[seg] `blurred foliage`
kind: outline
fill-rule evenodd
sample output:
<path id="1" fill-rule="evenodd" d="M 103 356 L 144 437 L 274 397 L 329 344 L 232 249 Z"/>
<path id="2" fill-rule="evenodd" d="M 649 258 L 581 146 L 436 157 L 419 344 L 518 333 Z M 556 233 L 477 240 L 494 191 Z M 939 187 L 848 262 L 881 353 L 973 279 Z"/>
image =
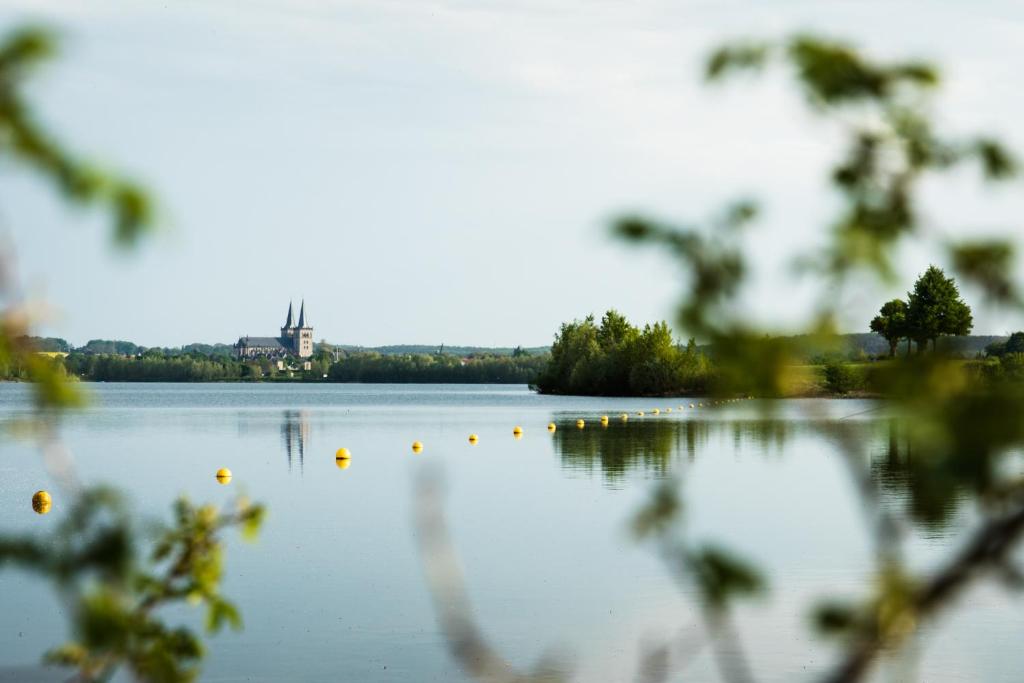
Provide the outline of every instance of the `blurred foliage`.
<path id="1" fill-rule="evenodd" d="M 135 183 L 103 171 L 68 152 L 42 124 L 24 96 L 25 81 L 46 61 L 57 53 L 57 37 L 50 31 L 40 27 L 22 27 L 11 32 L 0 41 L 0 153 L 13 157 L 25 166 L 32 168 L 53 185 L 70 202 L 84 206 L 99 206 L 111 217 L 114 241 L 121 246 L 132 246 L 153 227 L 152 201 L 147 193 Z"/>
<path id="2" fill-rule="evenodd" d="M 754 596 L 766 590 L 766 582 L 760 571 L 749 561 L 713 542 L 697 542 L 689 539 L 685 526 L 685 506 L 681 497 L 681 485 L 678 480 L 670 479 L 658 484 L 648 504 L 641 508 L 633 519 L 633 531 L 638 539 L 653 539 L 667 564 L 680 582 L 689 584 L 695 591 L 701 605 L 707 638 L 715 650 L 720 672 L 727 681 L 753 681 L 751 669 L 733 625 L 732 608 L 734 600 Z"/>
<path id="3" fill-rule="evenodd" d="M 195 680 L 203 650 L 201 639 L 188 627 L 170 625 L 161 616 L 162 610 L 181 602 L 205 607 L 207 629 L 214 633 L 226 624 L 241 628 L 239 611 L 219 593 L 223 562 L 222 531 L 237 526 L 250 538 L 256 534 L 264 514 L 263 508 L 240 499 L 232 510 L 219 511 L 210 505 L 196 506 L 181 498 L 175 505 L 173 523 L 158 527 L 149 556 L 141 556 L 145 541 L 119 494 L 104 488 L 79 490 L 70 461 L 63 455 L 54 462 L 56 433 L 53 420 L 39 420 L 42 451 L 50 470 L 63 485 L 71 506 L 53 535 L 0 534 L 0 567 L 16 566 L 53 582 L 66 606 L 72 639 L 47 653 L 47 661 L 74 669 L 77 681 L 109 681 L 119 669 L 126 669 L 133 680 L 172 683 Z M 39 64 L 56 53 L 54 35 L 41 28 L 21 28 L 0 39 L 0 154 L 19 166 L 33 169 L 71 204 L 101 209 L 110 219 L 114 244 L 132 247 L 153 227 L 153 211 L 150 196 L 135 183 L 105 172 L 69 153 L 41 124 L 24 96 L 25 82 Z M 34 309 L 23 303 L 14 287 L 11 262 L 0 259 L 0 295 L 5 300 L 0 325 L 0 376 L 32 382 L 36 412 L 52 417 L 67 408 L 84 404 L 84 397 L 68 375 L 59 353 L 70 349 L 66 341 L 29 336 Z M 32 499 L 37 512 L 49 512 L 52 505 Z"/>
<path id="4" fill-rule="evenodd" d="M 201 641 L 189 628 L 167 624 L 160 616 L 160 610 L 181 602 L 205 608 L 207 630 L 214 633 L 227 624 L 240 629 L 242 620 L 235 606 L 219 594 L 223 560 L 222 530 L 239 526 L 247 537 L 253 538 L 263 520 L 264 508 L 240 499 L 232 510 L 220 511 L 211 506 L 196 506 L 181 498 L 175 504 L 173 525 L 159 527 L 147 562 L 137 557 L 142 540 L 122 499 L 112 490 L 100 488 L 84 491 L 55 532 L 48 536 L 0 536 L 0 567 L 11 564 L 53 581 L 65 603 L 71 620 L 72 639 L 46 654 L 47 661 L 75 669 L 80 681 L 107 681 L 121 666 L 129 670 L 134 680 L 172 683 L 195 680 L 203 650 Z"/>
<path id="5" fill-rule="evenodd" d="M 0 40 L 0 155 L 35 171 L 58 190 L 68 202 L 85 207 L 97 207 L 106 213 L 111 223 L 115 243 L 124 247 L 133 246 L 153 227 L 152 201 L 144 190 L 132 182 L 102 171 L 66 150 L 56 138 L 40 124 L 39 118 L 25 96 L 26 82 L 43 63 L 55 55 L 57 42 L 53 33 L 41 27 L 24 27 L 13 30 Z M 64 382 L 64 367 L 36 354 L 39 350 L 27 334 L 32 321 L 29 309 L 18 303 L 8 303 L 0 321 L 0 366 L 17 369 L 7 376 L 20 376 L 34 383 L 37 407 L 46 408 L 80 405 L 83 399 L 73 385 Z M 10 263 L 0 264 L 5 283 L 9 279 Z"/>
<path id="6" fill-rule="evenodd" d="M 674 340 L 667 323 L 661 322 L 639 329 L 615 310 L 608 310 L 598 326 L 591 315 L 583 320 L 563 324 L 552 346 L 550 359 L 536 380 L 536 387 L 541 393 L 622 396 L 629 395 L 652 396 L 704 392 L 710 381 L 712 370 L 710 362 L 692 340 L 684 349 Z"/>
<path id="7" fill-rule="evenodd" d="M 1019 576 L 1011 552 L 1024 530 L 1024 482 L 1015 474 L 1014 457 L 1024 445 L 1024 356 L 1000 346 L 1000 358 L 971 364 L 949 357 L 936 342 L 940 335 L 966 335 L 974 321 L 953 279 L 933 265 L 918 280 L 906 301 L 888 302 L 870 327 L 888 339 L 892 356 L 900 339 L 913 338 L 922 352 L 931 340 L 932 351 L 860 368 L 833 360 L 824 366 L 824 382 L 833 393 L 868 390 L 884 398 L 900 432 L 881 461 L 869 457 L 870 441 L 850 435 L 839 440 L 876 537 L 877 563 L 872 594 L 848 604 L 826 603 L 816 611 L 816 624 L 829 633 L 842 634 L 838 663 L 823 678 L 830 681 L 861 680 L 883 652 L 897 653 L 907 638 L 973 581 L 985 575 Z M 936 67 L 917 61 L 882 62 L 868 59 L 850 45 L 806 34 L 775 42 L 743 42 L 723 46 L 709 55 L 704 76 L 712 82 L 781 64 L 803 94 L 813 113 L 838 127 L 844 146 L 828 176 L 841 202 L 828 230 L 825 251 L 797 255 L 801 273 L 816 280 L 820 294 L 816 309 L 807 322 L 810 334 L 824 341 L 833 333 L 844 289 L 869 277 L 888 285 L 896 279 L 895 253 L 908 240 L 927 241 L 944 251 L 954 272 L 995 304 L 1017 306 L 1021 303 L 1013 275 L 1014 245 L 1008 240 L 939 241 L 924 225 L 918 199 L 920 182 L 972 162 L 980 168 L 982 182 L 1003 182 L 1017 175 L 1017 160 L 999 141 L 985 135 L 954 139 L 939 132 L 931 110 L 931 97 L 941 81 Z M 740 299 L 747 267 L 742 232 L 755 211 L 746 199 L 707 226 L 678 227 L 634 215 L 620 219 L 614 233 L 631 242 L 658 245 L 678 260 L 686 279 L 678 315 L 679 326 L 714 349 L 717 393 L 784 396 L 787 369 L 799 355 L 790 340 L 754 326 Z M 638 518 L 638 532 L 659 537 L 673 572 L 696 582 L 711 625 L 728 612 L 730 600 L 757 586 L 753 567 L 733 561 L 710 561 L 692 550 L 678 520 L 684 507 L 672 486 L 661 486 Z M 932 573 L 914 573 L 901 561 L 899 525 L 880 500 L 886 486 L 908 487 L 911 517 L 925 524 L 945 524 L 965 494 L 976 500 L 983 520 L 960 551 Z M 726 680 L 752 680 L 749 667 L 731 670 L 723 664 L 719 670 Z"/>
<path id="8" fill-rule="evenodd" d="M 785 396 L 793 382 L 793 369 L 809 348 L 821 348 L 824 358 L 835 352 L 835 326 L 845 289 L 872 279 L 885 286 L 896 281 L 896 250 L 910 240 L 944 249 L 954 273 L 996 305 L 1021 305 L 1013 275 L 1014 245 L 1007 240 L 940 241 L 924 227 L 918 197 L 921 181 L 976 163 L 983 182 L 1003 182 L 1016 176 L 1017 160 L 1000 142 L 984 135 L 955 139 L 939 132 L 929 102 L 940 81 L 938 69 L 918 61 L 881 62 L 867 59 L 849 45 L 804 34 L 783 41 L 728 44 L 709 55 L 705 75 L 711 82 L 781 64 L 803 94 L 813 113 L 838 127 L 844 145 L 828 176 L 840 202 L 822 251 L 797 255 L 801 273 L 817 283 L 819 295 L 804 336 L 784 337 L 755 325 L 741 298 L 748 268 L 744 237 L 758 210 L 751 200 L 736 201 L 707 225 L 678 226 L 634 214 L 614 223 L 614 234 L 631 243 L 658 246 L 680 264 L 684 281 L 677 319 L 680 329 L 713 349 L 714 371 L 707 386 L 717 396 Z M 822 370 L 826 385 L 834 394 L 868 390 L 886 400 L 871 410 L 886 409 L 895 420 L 882 458 L 872 451 L 875 441 L 835 420 L 820 427 L 838 446 L 862 503 L 876 555 L 873 580 L 867 594 L 846 603 L 827 600 L 813 610 L 813 622 L 822 632 L 836 637 L 837 661 L 821 678 L 836 683 L 864 680 L 880 657 L 897 655 L 926 622 L 934 619 L 976 580 L 996 576 L 1012 587 L 1024 584 L 1013 553 L 1024 531 L 1024 484 L 1017 459 L 1024 446 L 1024 352 L 1007 342 L 993 359 L 970 363 L 950 356 L 938 337 L 967 334 L 974 322 L 954 280 L 934 265 L 916 283 L 906 302 L 889 302 L 871 328 L 888 339 L 892 356 L 900 339 L 912 338 L 924 352 L 857 368 L 832 359 Z M 633 522 L 637 538 L 654 540 L 674 577 L 694 590 L 721 678 L 734 682 L 754 681 L 756 668 L 748 662 L 733 624 L 734 602 L 766 589 L 766 582 L 754 563 L 712 541 L 700 542 L 688 538 L 681 482 L 671 477 L 661 482 Z M 622 347 L 619 320 L 610 313 L 599 327 L 592 318 L 564 325 L 552 350 L 552 362 L 540 386 L 578 393 L 612 393 L 606 387 L 631 387 L 623 380 L 630 361 L 613 356 Z M 640 445 L 593 438 L 566 427 L 555 432 L 561 457 L 586 463 L 597 460 L 617 475 L 631 464 L 653 465 L 658 476 L 667 475 L 676 443 L 670 430 L 650 435 L 648 455 Z M 956 552 L 930 571 L 913 570 L 902 560 L 902 516 L 928 527 L 947 525 L 966 496 L 975 502 L 979 521 Z M 908 510 L 891 509 L 885 495 L 896 486 L 907 489 Z M 442 597 L 443 579 L 434 579 L 435 599 Z"/>
<path id="9" fill-rule="evenodd" d="M 886 63 L 869 60 L 847 44 L 804 34 L 781 42 L 748 42 L 725 45 L 708 58 L 705 76 L 714 83 L 744 71 L 762 71 L 772 63 L 784 63 L 815 113 L 836 124 L 845 138 L 845 150 L 834 164 L 829 177 L 843 204 L 830 229 L 830 242 L 824 253 L 805 254 L 797 261 L 824 281 L 818 309 L 810 325 L 812 333 L 832 333 L 841 291 L 853 274 L 873 274 L 888 283 L 896 276 L 892 259 L 900 240 L 922 235 L 916 193 L 921 180 L 972 161 L 980 165 L 984 180 L 1003 181 L 1016 175 L 1017 161 L 998 141 L 986 136 L 949 140 L 937 132 L 931 118 L 930 96 L 940 81 L 934 66 L 914 61 Z M 732 375 L 724 374 L 720 391 L 782 396 L 780 366 L 794 361 L 794 350 L 777 338 L 765 340 L 765 331 L 751 328 L 737 300 L 746 268 L 739 229 L 757 212 L 747 199 L 730 208 L 707 228 L 671 226 L 639 216 L 624 217 L 615 224 L 615 233 L 630 241 L 661 245 L 679 261 L 689 279 L 678 317 L 683 330 L 714 346 L 721 365 L 743 368 Z M 996 302 L 1018 301 L 1009 271 L 1014 247 L 1008 242 L 944 244 L 957 273 Z M 930 327 L 927 339 L 942 333 Z"/>

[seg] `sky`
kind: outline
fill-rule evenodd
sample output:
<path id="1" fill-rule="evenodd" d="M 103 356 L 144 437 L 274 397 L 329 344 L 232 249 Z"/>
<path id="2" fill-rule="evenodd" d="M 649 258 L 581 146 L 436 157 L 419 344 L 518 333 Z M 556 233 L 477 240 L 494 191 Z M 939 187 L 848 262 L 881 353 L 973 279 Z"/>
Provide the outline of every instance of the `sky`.
<path id="1" fill-rule="evenodd" d="M 305 300 L 316 338 L 347 344 L 546 345 L 562 322 L 615 307 L 637 323 L 672 317 L 684 280 L 665 254 L 625 246 L 608 237 L 614 217 L 637 212 L 678 224 L 699 224 L 735 197 L 754 197 L 764 210 L 747 243 L 755 269 L 743 299 L 753 319 L 777 329 L 795 328 L 810 317 L 815 285 L 791 274 L 793 254 L 820 243 L 837 202 L 824 180 L 839 139 L 835 129 L 810 115 L 782 73 L 710 87 L 700 79 L 701 62 L 713 46 L 736 37 L 774 38 L 809 29 L 844 38 L 883 58 L 924 57 L 942 65 L 945 85 L 935 104 L 938 120 L 952 133 L 993 132 L 1024 151 L 1024 90 L 1019 87 L 1024 8 L 1016 2 L 675 0 L 663 2 L 437 0 L 340 2 L 301 0 L 148 2 L 0 0 L 0 28 L 30 20 L 56 27 L 62 36 L 62 54 L 32 79 L 29 96 L 44 120 L 75 151 L 146 183 L 159 200 L 160 233 L 128 255 L 112 248 L 100 214 L 67 207 L 33 175 L 0 160 L 0 224 L 13 244 L 24 295 L 48 304 L 38 331 L 80 344 L 92 338 L 125 339 L 152 347 L 276 334 L 290 302 Z M 1020 182 L 999 190 L 978 187 L 976 175 L 964 173 L 924 188 L 930 234 L 1013 235 L 1023 208 Z M 908 243 L 898 256 L 902 280 L 898 286 L 854 288 L 843 302 L 843 329 L 861 332 L 883 300 L 903 294 L 930 261 L 942 265 L 941 254 Z M 1021 316 L 984 307 L 974 291 L 964 290 L 975 309 L 976 333 L 1001 334 L 1024 326 Z"/>

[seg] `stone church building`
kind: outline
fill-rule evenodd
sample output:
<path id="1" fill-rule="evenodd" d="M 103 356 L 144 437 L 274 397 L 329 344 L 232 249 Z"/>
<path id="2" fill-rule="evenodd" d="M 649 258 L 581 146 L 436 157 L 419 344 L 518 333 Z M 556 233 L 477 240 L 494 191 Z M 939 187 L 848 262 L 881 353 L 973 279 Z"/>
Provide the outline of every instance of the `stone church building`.
<path id="1" fill-rule="evenodd" d="M 294 321 L 292 304 L 290 302 L 285 325 L 281 328 L 279 337 L 241 337 L 234 346 L 235 351 L 238 358 L 281 358 L 285 356 L 294 356 L 302 359 L 309 358 L 313 353 L 313 328 L 307 323 L 304 308 L 304 299 L 301 305 L 297 325 Z"/>

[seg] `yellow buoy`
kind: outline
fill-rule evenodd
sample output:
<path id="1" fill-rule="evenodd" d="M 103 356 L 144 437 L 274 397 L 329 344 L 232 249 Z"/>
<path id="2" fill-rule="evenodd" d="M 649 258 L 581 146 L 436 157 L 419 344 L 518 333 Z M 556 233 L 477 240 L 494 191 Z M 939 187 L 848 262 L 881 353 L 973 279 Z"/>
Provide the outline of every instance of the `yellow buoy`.
<path id="1" fill-rule="evenodd" d="M 35 493 L 32 497 L 32 507 L 35 512 L 41 515 L 49 513 L 52 507 L 52 499 L 49 493 L 43 489 Z"/>
<path id="2" fill-rule="evenodd" d="M 556 427 L 555 423 L 552 422 L 547 425 L 547 430 L 550 432 L 554 432 L 556 431 Z"/>
<path id="3" fill-rule="evenodd" d="M 232 476 L 232 472 L 227 468 L 219 468 L 216 473 L 216 479 L 220 484 L 225 485 L 231 482 Z"/>
<path id="4" fill-rule="evenodd" d="M 343 447 L 336 450 L 336 460 L 343 459 L 349 459 L 351 456 L 349 450 Z"/>
<path id="5" fill-rule="evenodd" d="M 622 413 L 621 416 L 621 420 L 624 422 L 628 421 L 628 414 L 626 413 Z"/>
<path id="6" fill-rule="evenodd" d="M 476 434 L 470 434 L 468 438 L 468 442 L 473 445 L 477 444 L 478 442 L 478 435 Z"/>
<path id="7" fill-rule="evenodd" d="M 420 453 L 423 449 L 423 444 L 419 441 L 414 441 L 412 445 L 412 451 L 415 453 Z"/>
<path id="8" fill-rule="evenodd" d="M 645 413 L 642 411 L 638 411 L 637 414 L 637 416 L 644 416 Z"/>
<path id="9" fill-rule="evenodd" d="M 602 415 L 600 419 L 600 424 L 606 427 L 609 423 L 609 419 L 607 415 Z"/>
<path id="10" fill-rule="evenodd" d="M 660 414 L 660 409 L 656 408 L 651 411 L 652 413 L 652 414 L 656 415 Z"/>
<path id="11" fill-rule="evenodd" d="M 336 458 L 336 466 L 340 469 L 344 470 L 349 468 L 351 464 L 351 458 L 339 459 Z"/>
<path id="12" fill-rule="evenodd" d="M 522 435 L 523 431 L 521 427 L 519 426 L 515 426 L 512 431 L 514 435 L 518 435 L 516 436 Z"/>
<path id="13" fill-rule="evenodd" d="M 578 419 L 576 422 L 576 426 L 581 429 L 585 427 L 585 421 L 582 419 Z"/>
<path id="14" fill-rule="evenodd" d="M 690 409 L 693 409 L 694 408 L 694 404 L 692 403 L 690 403 L 689 406 Z"/>

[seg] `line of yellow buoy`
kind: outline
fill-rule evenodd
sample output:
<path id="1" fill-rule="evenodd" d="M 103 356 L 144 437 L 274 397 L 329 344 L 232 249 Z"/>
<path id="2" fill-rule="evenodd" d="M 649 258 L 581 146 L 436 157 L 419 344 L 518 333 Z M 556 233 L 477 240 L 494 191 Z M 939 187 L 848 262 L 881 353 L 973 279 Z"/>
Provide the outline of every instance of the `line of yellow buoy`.
<path id="1" fill-rule="evenodd" d="M 350 457 L 348 449 L 340 448 L 335 456 L 341 468 L 347 468 Z M 521 439 L 524 433 L 523 427 L 516 425 L 512 430 L 513 439 Z M 682 411 L 688 408 L 693 409 L 705 407 L 703 401 L 696 404 L 690 403 L 686 406 L 680 405 L 678 409 Z M 413 453 L 420 453 L 424 449 L 421 441 L 414 441 L 412 447 Z M 469 435 L 468 439 L 469 445 L 477 445 L 480 437 L 474 433 Z M 711 405 L 719 405 L 744 400 L 739 398 L 711 402 Z M 601 415 L 599 421 L 600 425 L 607 427 L 611 421 L 608 415 Z M 557 426 L 553 421 L 547 424 L 547 431 L 553 433 L 557 430 Z M 586 426 L 586 421 L 581 418 L 576 421 L 576 427 L 583 430 Z M 629 418 L 629 413 L 620 413 L 621 422 L 627 422 Z M 651 415 L 658 415 L 662 413 L 661 409 L 655 408 L 651 410 Z M 637 411 L 637 416 L 644 417 L 645 411 Z M 669 407 L 664 410 L 666 414 L 674 411 Z"/>
<path id="2" fill-rule="evenodd" d="M 336 454 L 336 464 L 341 469 L 346 469 L 350 466 L 351 456 L 347 448 L 339 448 Z M 217 472 L 217 478 L 220 483 L 225 484 L 230 482 L 231 476 L 230 470 L 223 468 Z M 512 430 L 513 438 L 518 440 L 523 437 L 524 431 L 521 426 L 515 425 Z M 745 399 L 737 398 L 711 402 L 710 405 L 716 406 L 740 401 Z M 704 408 L 704 402 L 679 406 L 679 410 Z M 417 454 L 422 452 L 424 447 L 421 441 L 414 441 L 412 445 L 412 451 Z M 472 446 L 479 444 L 479 436 L 475 433 L 468 435 L 468 443 Z M 609 415 L 601 415 L 598 422 L 605 427 L 609 426 L 610 420 Z M 581 418 L 576 420 L 577 429 L 585 429 L 586 421 Z M 552 422 L 547 424 L 547 432 L 554 433 L 557 429 L 557 425 Z M 629 413 L 620 413 L 620 421 L 625 422 L 629 421 Z M 662 409 L 655 408 L 650 411 L 655 416 L 662 414 Z M 672 413 L 674 409 L 670 407 L 664 410 L 665 414 Z M 645 411 L 637 411 L 637 416 L 644 417 Z M 35 507 L 35 497 L 32 503 Z"/>
<path id="3" fill-rule="evenodd" d="M 47 514 L 52 510 L 53 502 L 50 493 L 44 490 L 39 490 L 33 494 L 31 501 L 33 511 L 41 515 Z M 339 469 L 347 469 L 351 464 L 351 454 L 347 448 L 342 447 L 336 451 L 335 458 L 336 464 Z M 215 478 L 219 484 L 226 485 L 230 483 L 233 476 L 230 469 L 221 467 L 216 471 Z M 747 397 L 715 400 L 709 405 L 716 406 L 752 399 L 752 395 Z M 697 402 L 679 406 L 679 410 L 704 408 L 704 402 Z M 512 429 L 512 434 L 515 439 L 522 439 L 524 432 L 523 428 L 517 425 Z M 421 453 L 424 448 L 423 443 L 419 441 L 414 441 L 411 446 L 413 453 Z M 468 440 L 470 445 L 474 446 L 478 444 L 480 438 L 474 433 L 469 435 Z M 599 422 L 604 428 L 609 425 L 610 420 L 608 415 L 600 415 Z M 547 424 L 547 432 L 554 433 L 557 429 L 556 423 L 552 422 Z M 586 425 L 585 420 L 581 418 L 576 421 L 577 428 L 584 429 Z M 626 423 L 629 419 L 629 413 L 620 413 L 620 420 Z M 650 413 L 656 416 L 663 412 L 658 408 L 654 408 Z M 637 411 L 636 416 L 645 417 L 645 411 Z M 664 409 L 666 414 L 672 412 L 672 407 Z"/>
<path id="4" fill-rule="evenodd" d="M 32 507 L 37 513 L 42 515 L 50 512 L 52 508 L 52 498 L 46 490 L 39 490 L 32 496 Z M 351 464 L 351 453 L 346 447 L 340 447 L 335 454 L 336 466 L 340 469 L 348 469 Z M 230 484 L 233 475 L 229 468 L 221 468 L 216 471 L 215 477 L 217 482 L 222 485 Z M 704 402 L 697 402 L 679 406 L 679 410 L 704 408 Z M 739 398 L 712 401 L 710 405 L 715 406 L 737 402 L 745 399 Z M 523 437 L 524 431 L 521 426 L 515 425 L 512 430 L 513 438 L 518 440 Z M 415 441 L 411 445 L 412 452 L 417 454 L 422 452 L 424 448 L 423 442 Z M 468 442 L 472 446 L 479 444 L 479 436 L 474 433 L 469 435 Z M 609 415 L 601 415 L 598 422 L 604 427 L 609 426 L 610 420 Z M 583 430 L 586 426 L 586 421 L 581 418 L 576 421 L 576 427 Z M 554 433 L 557 429 L 557 425 L 552 422 L 547 424 L 547 432 Z M 621 422 L 628 422 L 629 414 L 624 412 L 619 415 Z M 650 411 L 652 415 L 660 415 L 663 411 L 657 407 Z M 645 417 L 645 411 L 637 411 L 636 416 Z M 673 409 L 669 407 L 664 410 L 665 414 L 672 413 Z"/>

